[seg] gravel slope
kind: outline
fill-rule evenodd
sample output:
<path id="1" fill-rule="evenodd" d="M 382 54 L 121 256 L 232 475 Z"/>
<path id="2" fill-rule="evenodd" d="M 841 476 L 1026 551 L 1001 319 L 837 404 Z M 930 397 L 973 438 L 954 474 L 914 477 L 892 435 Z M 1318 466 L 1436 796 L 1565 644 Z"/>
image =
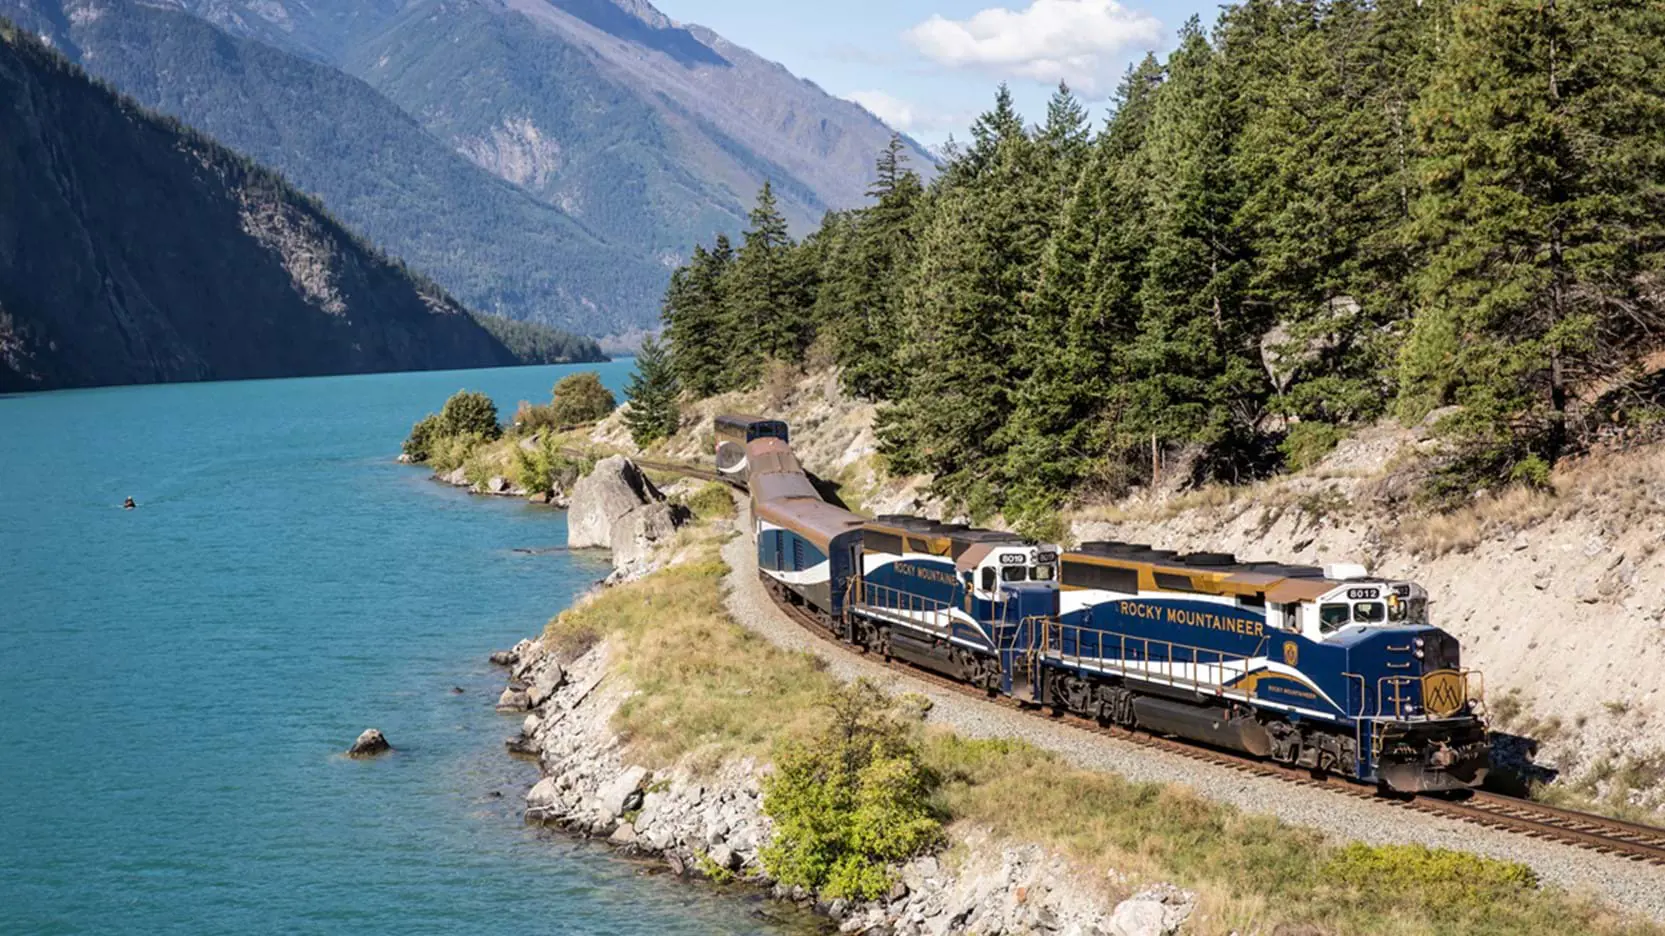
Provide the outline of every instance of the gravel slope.
<path id="1" fill-rule="evenodd" d="M 1134 780 L 1183 784 L 1214 800 L 1321 830 L 1338 840 L 1355 840 L 1375 844 L 1416 844 L 1462 850 L 1530 865 L 1543 880 L 1665 922 L 1665 869 L 1418 813 L 1404 808 L 1296 786 L 1275 779 L 1252 776 L 1106 738 L 916 682 L 847 650 L 828 644 L 778 612 L 758 578 L 754 550 L 745 534 L 723 546 L 723 557 L 730 567 L 727 607 L 738 622 L 784 648 L 810 652 L 824 659 L 833 673 L 847 680 L 867 675 L 885 685 L 908 679 L 907 689 L 928 696 L 934 703 L 928 718 L 970 737 L 1016 736 L 1059 754 L 1080 767 L 1115 772 Z M 741 499 L 737 529 L 750 529 L 749 506 Z"/>

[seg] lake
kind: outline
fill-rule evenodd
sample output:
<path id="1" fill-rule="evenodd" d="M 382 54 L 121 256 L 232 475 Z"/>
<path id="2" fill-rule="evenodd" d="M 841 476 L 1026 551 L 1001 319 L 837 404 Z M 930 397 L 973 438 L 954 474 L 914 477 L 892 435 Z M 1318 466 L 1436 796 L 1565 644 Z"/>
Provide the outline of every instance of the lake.
<path id="1" fill-rule="evenodd" d="M 544 401 L 560 375 L 594 368 L 621 398 L 630 363 L 120 388 L 0 397 L 0 933 L 499 933 L 784 933 L 770 903 L 655 874 L 598 846 L 522 825 L 519 807 L 537 769 L 502 750 L 520 720 L 493 712 L 504 678 L 485 658 L 527 636 L 609 570 L 605 555 L 566 553 L 564 514 L 511 499 L 469 497 L 393 460 L 410 425 L 460 387 L 488 391 L 506 417 L 521 399 Z M 378 760 L 354 761 L 340 755 L 364 727 L 380 727 L 398 750 Z M 130 494 L 140 509 L 119 509 Z"/>

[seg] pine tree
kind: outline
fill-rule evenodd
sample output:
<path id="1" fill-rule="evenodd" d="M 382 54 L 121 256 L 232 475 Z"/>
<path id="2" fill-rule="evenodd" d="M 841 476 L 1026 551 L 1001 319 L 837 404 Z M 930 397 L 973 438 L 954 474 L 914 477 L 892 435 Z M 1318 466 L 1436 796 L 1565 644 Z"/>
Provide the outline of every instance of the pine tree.
<path id="1" fill-rule="evenodd" d="M 1131 379 L 1120 391 L 1123 415 L 1118 424 L 1126 444 L 1153 437 L 1162 443 L 1196 443 L 1229 472 L 1252 442 L 1266 390 L 1257 353 L 1265 311 L 1245 307 L 1241 299 L 1250 261 L 1235 220 L 1244 193 L 1229 163 L 1234 133 L 1231 94 L 1216 54 L 1193 17 L 1182 31 L 1180 47 L 1169 60 L 1168 77 L 1154 103 L 1146 148 L 1152 180 L 1149 203 L 1151 241 L 1138 298 L 1141 314 L 1139 333 L 1127 348 Z"/>
<path id="2" fill-rule="evenodd" d="M 649 337 L 643 344 L 636 358 L 636 369 L 626 386 L 626 398 L 629 404 L 624 416 L 633 440 L 639 448 L 675 433 L 680 424 L 679 389 L 670 358 L 665 348 L 657 341 Z"/>
<path id="3" fill-rule="evenodd" d="M 873 399 L 890 399 L 901 390 L 901 374 L 896 357 L 906 277 L 914 255 L 914 223 L 923 190 L 917 175 L 907 168 L 905 148 L 899 135 L 895 135 L 876 161 L 875 180 L 867 193 L 877 203 L 850 216 L 824 267 L 824 303 L 817 307 L 822 321 L 828 323 L 834 337 L 836 358 L 843 368 L 842 378 L 846 388 L 857 395 Z"/>
<path id="4" fill-rule="evenodd" d="M 680 384 L 697 398 L 703 398 L 729 388 L 730 361 L 752 345 L 750 333 L 736 333 L 734 318 L 729 310 L 725 290 L 726 277 L 733 262 L 733 251 L 726 236 L 719 234 L 711 251 L 697 245 L 688 264 L 675 270 L 664 303 L 662 315 L 673 368 Z"/>
<path id="5" fill-rule="evenodd" d="M 1657 267 L 1665 234 L 1660 178 L 1665 159 L 1659 61 L 1665 37 L 1665 11 L 1643 0 L 1500 0 L 1456 9 L 1450 43 L 1414 119 L 1425 154 L 1419 166 L 1426 187 L 1415 206 L 1411 230 L 1429 252 L 1416 282 L 1421 309 L 1402 358 L 1401 409 L 1410 418 L 1446 402 L 1463 407 L 1451 427 L 1470 444 L 1462 470 L 1473 478 L 1495 477 L 1524 467 L 1525 477 L 1538 477 L 1567 447 L 1573 386 L 1610 373 L 1636 347 L 1636 338 L 1660 325 L 1658 301 L 1641 283 Z"/>
<path id="6" fill-rule="evenodd" d="M 754 380 L 763 356 L 797 361 L 812 336 L 807 306 L 804 300 L 803 269 L 793 261 L 793 243 L 769 182 L 764 182 L 749 218 L 749 225 L 730 276 L 730 323 L 735 335 L 750 335 L 754 342 L 729 364 L 730 375 L 750 374 Z"/>

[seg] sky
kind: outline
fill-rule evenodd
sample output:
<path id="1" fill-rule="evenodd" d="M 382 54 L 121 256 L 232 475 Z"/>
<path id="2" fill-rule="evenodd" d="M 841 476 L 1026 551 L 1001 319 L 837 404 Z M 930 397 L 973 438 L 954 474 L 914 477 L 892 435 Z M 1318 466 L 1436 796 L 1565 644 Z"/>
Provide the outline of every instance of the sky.
<path id="1" fill-rule="evenodd" d="M 951 135 L 964 141 L 969 124 L 992 104 L 998 83 L 1007 82 L 1024 117 L 1034 123 L 1044 117 L 1046 101 L 1061 79 L 1069 84 L 1099 119 L 1125 68 L 1151 50 L 1162 55 L 1173 48 L 1179 27 L 1193 14 L 1210 26 L 1219 12 L 1219 0 L 745 0 L 653 0 L 661 11 L 678 22 L 701 24 L 842 98 L 854 99 L 895 128 L 930 146 L 943 143 Z"/>

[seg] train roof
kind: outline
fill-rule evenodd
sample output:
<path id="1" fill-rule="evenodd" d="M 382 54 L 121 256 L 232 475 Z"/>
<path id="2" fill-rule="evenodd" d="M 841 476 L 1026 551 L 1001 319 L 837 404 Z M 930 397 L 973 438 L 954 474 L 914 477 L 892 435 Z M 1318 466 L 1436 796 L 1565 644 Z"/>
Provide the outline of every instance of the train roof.
<path id="1" fill-rule="evenodd" d="M 984 555 L 991 547 L 1001 544 L 1009 545 L 1023 543 L 1022 538 L 1016 533 L 972 527 L 965 524 L 947 523 L 920 517 L 898 514 L 883 514 L 865 523 L 865 528 L 873 533 L 909 537 L 921 540 L 922 551 L 952 558 L 957 562 L 970 551 L 979 549 L 978 556 Z"/>
<path id="2" fill-rule="evenodd" d="M 865 518 L 816 498 L 793 498 L 782 500 L 760 500 L 755 507 L 757 517 L 778 526 L 792 530 L 814 543 L 824 551 L 828 550 L 833 539 L 839 536 L 862 528 Z"/>
<path id="3" fill-rule="evenodd" d="M 742 428 L 764 423 L 777 424 L 785 424 L 782 420 L 751 414 L 734 414 L 727 413 L 715 415 L 714 420 L 714 425 Z"/>
<path id="4" fill-rule="evenodd" d="M 1178 574 L 1203 573 L 1206 581 L 1231 592 L 1262 593 L 1269 601 L 1284 602 L 1316 599 L 1341 584 L 1343 580 L 1330 578 L 1322 567 L 1263 561 L 1240 561 L 1233 554 L 1212 552 L 1180 553 L 1176 551 L 1152 548 L 1149 544 L 1114 541 L 1088 541 L 1062 555 L 1063 562 L 1105 560 L 1104 564 L 1145 564 Z"/>
<path id="5" fill-rule="evenodd" d="M 748 443 L 746 447 L 748 476 L 753 477 L 774 473 L 803 473 L 803 470 L 789 443 L 774 437 L 763 437 Z"/>

